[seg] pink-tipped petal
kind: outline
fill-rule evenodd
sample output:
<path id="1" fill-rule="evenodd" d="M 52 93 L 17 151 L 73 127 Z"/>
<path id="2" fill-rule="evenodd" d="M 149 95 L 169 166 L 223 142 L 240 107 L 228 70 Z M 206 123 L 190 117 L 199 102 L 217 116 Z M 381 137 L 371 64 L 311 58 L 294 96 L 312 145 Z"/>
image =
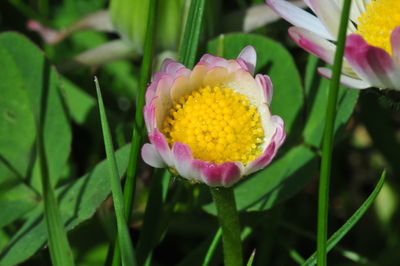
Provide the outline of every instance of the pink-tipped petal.
<path id="1" fill-rule="evenodd" d="M 197 180 L 200 178 L 200 174 L 194 166 L 193 168 L 193 156 L 192 152 L 190 148 L 187 144 L 184 144 L 179 142 L 175 142 L 172 148 L 172 152 L 175 168 L 179 174 L 181 176 L 190 180 Z"/>
<path id="2" fill-rule="evenodd" d="M 186 67 L 180 63 L 177 62 L 171 59 L 165 59 L 162 64 L 160 70 L 160 71 L 170 75 L 175 78 L 177 77 L 179 73 L 182 69 L 186 69 Z"/>
<path id="3" fill-rule="evenodd" d="M 152 102 L 155 96 L 156 96 L 156 92 L 160 81 L 161 80 L 164 78 L 169 78 L 167 79 L 171 80 L 173 79 L 169 77 L 169 75 L 164 72 L 158 72 L 154 73 L 152 82 L 148 85 L 146 92 L 146 98 L 145 96 L 146 103 Z"/>
<path id="4" fill-rule="evenodd" d="M 156 93 L 155 90 L 154 90 L 149 87 L 153 85 L 151 85 L 147 88 L 145 96 L 145 102 L 148 103 L 152 102 L 155 98 L 156 97 Z"/>
<path id="5" fill-rule="evenodd" d="M 46 42 L 50 44 L 55 44 L 63 40 L 68 37 L 72 34 L 76 32 L 89 29 L 110 32 L 115 32 L 114 28 L 110 20 L 109 14 L 107 10 L 100 10 L 83 17 L 69 26 L 65 29 L 59 31 L 46 27 L 38 22 L 32 20 L 27 22 L 27 28 L 38 33 L 42 38 Z"/>
<path id="6" fill-rule="evenodd" d="M 162 123 L 165 117 L 169 110 L 172 106 L 171 92 L 171 88 L 174 81 L 174 79 L 169 75 L 164 75 L 158 82 L 156 92 L 156 96 L 154 102 L 156 110 L 156 123 L 158 128 L 162 128 Z"/>
<path id="7" fill-rule="evenodd" d="M 265 101 L 269 106 L 271 102 L 273 95 L 273 85 L 268 75 L 257 74 L 255 78 L 256 81 L 258 85 L 261 89 L 262 90 Z"/>
<path id="8" fill-rule="evenodd" d="M 353 78 L 350 77 L 342 74 L 340 77 L 340 83 L 345 86 L 350 88 L 359 89 L 365 89 L 372 86 L 372 85 L 362 80 Z M 322 68 L 318 68 L 318 73 L 322 76 L 328 79 L 331 79 L 333 74 L 331 69 L 320 67 Z"/>
<path id="9" fill-rule="evenodd" d="M 165 163 L 169 166 L 173 166 L 173 161 L 171 151 L 164 135 L 156 128 L 155 128 L 152 134 L 149 135 L 149 139 L 150 141 L 155 147 L 157 151 Z"/>
<path id="10" fill-rule="evenodd" d="M 210 186 L 216 187 L 221 186 L 226 187 L 230 187 L 239 180 L 242 174 L 242 171 L 240 163 L 234 162 L 227 162 L 220 164 L 202 161 L 197 159 L 193 160 L 193 166 L 201 173 L 201 177 L 206 184 Z"/>
<path id="11" fill-rule="evenodd" d="M 267 148 L 262 155 L 252 162 L 247 165 L 246 168 L 245 175 L 249 175 L 263 168 L 269 164 L 275 156 L 276 154 L 277 148 L 275 142 L 271 142 L 269 146 Z"/>
<path id="12" fill-rule="evenodd" d="M 286 133 L 284 129 L 284 123 L 282 119 L 278 116 L 272 116 L 271 121 L 275 124 L 276 128 L 275 132 L 269 144 L 261 156 L 260 156 L 246 166 L 244 171 L 246 176 L 253 173 L 265 167 L 270 164 L 272 160 L 275 156 L 279 148 L 283 143 L 286 137 Z"/>
<path id="13" fill-rule="evenodd" d="M 400 26 L 398 26 L 392 31 L 391 36 L 391 45 L 393 57 L 399 67 L 400 65 Z"/>
<path id="14" fill-rule="evenodd" d="M 166 165 L 161 157 L 157 151 L 154 145 L 147 143 L 145 144 L 144 144 L 141 150 L 141 154 L 144 161 L 144 162 L 153 167 L 158 168 L 162 168 L 166 166 Z"/>
<path id="15" fill-rule="evenodd" d="M 229 63 L 229 61 L 223 58 L 219 57 L 210 54 L 207 54 L 203 55 L 197 65 L 205 65 L 209 70 L 215 67 L 227 67 Z"/>
<path id="16" fill-rule="evenodd" d="M 292 24 L 298 27 L 306 29 L 326 39 L 333 40 L 335 39 L 327 30 L 325 26 L 321 22 L 318 18 L 288 2 L 283 0 L 266 0 L 267 5 L 273 9 L 277 13 L 286 20 Z"/>
<path id="17" fill-rule="evenodd" d="M 152 134 L 156 126 L 155 112 L 155 108 L 154 104 L 150 103 L 150 104 L 145 105 L 143 109 L 143 113 L 147 131 L 150 134 Z"/>
<path id="18" fill-rule="evenodd" d="M 333 64 L 334 59 L 334 55 L 336 47 L 334 44 L 309 31 L 302 28 L 295 27 L 291 27 L 288 31 L 290 36 L 297 45 L 320 58 L 329 64 Z"/>
<path id="19" fill-rule="evenodd" d="M 384 50 L 380 48 L 369 45 L 367 43 L 360 35 L 352 34 L 347 37 L 345 52 L 345 56 L 349 64 L 357 74 L 357 75 L 368 82 L 373 86 L 383 88 L 400 89 L 400 73 L 399 69 L 393 61 L 390 55 Z"/>
<path id="20" fill-rule="evenodd" d="M 271 139 L 276 142 L 278 148 L 283 144 L 286 138 L 286 133 L 284 129 L 285 125 L 284 121 L 283 120 L 280 116 L 274 115 L 271 117 L 271 121 L 275 126 L 276 130 L 273 138 Z"/>
<path id="21" fill-rule="evenodd" d="M 27 28 L 32 31 L 36 31 L 42 38 L 46 43 L 51 44 L 55 44 L 59 42 L 64 38 L 64 34 L 63 33 L 53 29 L 45 27 L 40 22 L 31 20 L 27 22 Z"/>
<path id="22" fill-rule="evenodd" d="M 238 59 L 239 64 L 245 63 L 245 67 L 244 69 L 253 75 L 254 73 L 255 68 L 257 59 L 257 55 L 255 50 L 254 47 L 249 45 L 250 46 L 246 46 L 240 53 L 237 59 Z"/>

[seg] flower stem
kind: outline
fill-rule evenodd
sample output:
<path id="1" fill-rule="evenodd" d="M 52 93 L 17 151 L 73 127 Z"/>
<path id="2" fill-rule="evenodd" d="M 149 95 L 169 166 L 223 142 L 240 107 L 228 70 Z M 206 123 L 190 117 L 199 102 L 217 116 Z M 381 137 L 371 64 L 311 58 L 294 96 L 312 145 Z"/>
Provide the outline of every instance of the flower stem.
<path id="1" fill-rule="evenodd" d="M 243 266 L 242 248 L 240 236 L 240 227 L 234 194 L 232 188 L 210 188 L 211 193 L 217 209 L 218 218 L 222 232 L 223 246 L 224 258 L 224 262 L 225 266 Z"/>
<path id="2" fill-rule="evenodd" d="M 335 56 L 333 70 L 333 76 L 330 85 L 329 95 L 327 108 L 326 119 L 322 150 L 322 154 L 319 189 L 318 202 L 317 251 L 317 257 L 318 265 L 325 266 L 327 262 L 327 248 L 326 244 L 327 240 L 328 214 L 329 192 L 329 188 L 331 168 L 332 153 L 333 145 L 334 129 L 336 114 L 338 92 L 344 52 L 346 36 L 346 32 L 349 18 L 351 4 L 351 0 L 344 0 L 343 5 L 339 29 L 337 46 Z"/>

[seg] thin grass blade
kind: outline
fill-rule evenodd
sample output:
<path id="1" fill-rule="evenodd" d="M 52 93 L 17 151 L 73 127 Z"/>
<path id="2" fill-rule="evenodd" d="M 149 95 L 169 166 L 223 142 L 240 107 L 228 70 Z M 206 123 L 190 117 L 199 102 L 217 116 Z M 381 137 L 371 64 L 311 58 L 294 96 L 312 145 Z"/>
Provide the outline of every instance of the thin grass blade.
<path id="1" fill-rule="evenodd" d="M 329 239 L 327 243 L 327 253 L 334 248 L 337 243 L 351 230 L 369 208 L 378 195 L 384 183 L 386 176 L 386 171 L 383 172 L 378 182 L 373 191 L 356 212 L 347 220 L 345 224 L 340 227 Z M 315 265 L 317 262 L 317 254 L 315 253 L 309 257 L 303 265 L 308 266 Z"/>
<path id="2" fill-rule="evenodd" d="M 202 26 L 205 3 L 205 0 L 192 0 L 190 6 L 183 37 L 181 41 L 179 52 L 179 61 L 187 67 L 192 68 L 195 62 L 198 46 Z"/>
<path id="3" fill-rule="evenodd" d="M 114 153 L 114 149 L 109 128 L 99 84 L 97 79 L 95 76 L 95 82 L 100 114 L 102 128 L 104 140 L 105 149 L 109 166 L 110 172 L 110 180 L 115 212 L 116 215 L 118 236 L 118 243 L 121 248 L 121 254 L 122 264 L 132 266 L 136 265 L 135 257 L 133 248 L 129 232 L 127 223 L 125 218 L 125 214 L 122 189 L 120 183 L 119 174 Z"/>
<path id="4" fill-rule="evenodd" d="M 56 266 L 67 266 L 74 265 L 73 257 L 66 233 L 57 202 L 48 174 L 47 162 L 45 157 L 43 143 L 37 142 L 37 152 L 40 163 L 40 169 L 42 180 L 42 186 L 44 205 L 44 215 L 45 217 L 48 235 L 48 242 L 52 264 Z"/>
<path id="5" fill-rule="evenodd" d="M 218 245 L 220 242 L 222 234 L 222 232 L 221 228 L 219 228 L 214 237 L 210 245 L 203 262 L 202 266 L 207 266 L 209 265 L 214 254 Z"/>
<path id="6" fill-rule="evenodd" d="M 252 266 L 254 261 L 255 253 L 256 255 L 256 250 L 254 249 L 250 256 L 250 257 L 246 265 L 247 266 Z"/>
<path id="7" fill-rule="evenodd" d="M 144 125 L 143 110 L 145 99 L 146 86 L 151 74 L 154 45 L 154 38 L 156 30 L 155 23 L 156 12 L 158 8 L 158 0 L 150 0 L 146 33 L 144 48 L 144 53 L 141 68 L 139 82 L 139 91 L 137 97 L 135 118 L 132 135 L 132 142 L 130 153 L 129 162 L 127 170 L 126 179 L 124 186 L 124 197 L 126 218 L 129 222 L 130 219 L 136 185 L 136 176 L 139 151 L 142 144 L 144 133 Z"/>
<path id="8" fill-rule="evenodd" d="M 57 201 L 50 179 L 44 143 L 44 136 L 43 131 L 48 99 L 48 86 L 44 86 L 41 98 L 41 106 L 36 128 L 37 131 L 36 146 L 37 157 L 39 161 L 39 169 L 41 178 L 44 207 L 44 215 L 45 217 L 48 235 L 48 242 L 52 264 L 56 266 L 69 266 L 74 264 L 72 252 L 70 247 Z M 46 63 L 44 73 L 45 79 L 49 79 L 48 74 L 50 70 L 48 63 Z"/>

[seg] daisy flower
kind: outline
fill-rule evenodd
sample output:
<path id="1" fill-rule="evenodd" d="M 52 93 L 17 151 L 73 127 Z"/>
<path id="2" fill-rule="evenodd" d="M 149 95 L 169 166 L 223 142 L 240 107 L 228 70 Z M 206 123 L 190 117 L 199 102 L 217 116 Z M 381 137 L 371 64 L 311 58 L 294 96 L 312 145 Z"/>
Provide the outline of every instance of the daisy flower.
<path id="1" fill-rule="evenodd" d="M 353 0 L 350 15 L 350 21 L 348 25 L 344 59 L 341 78 L 341 83 L 349 87 L 362 89 L 370 87 L 377 87 L 383 89 L 391 89 L 400 90 L 400 0 Z M 267 5 L 295 27 L 289 28 L 289 35 L 300 47 L 317 56 L 329 64 L 333 64 L 334 55 L 336 47 L 335 43 L 341 16 L 342 0 L 303 0 L 314 14 L 309 13 L 283 0 L 266 0 Z M 325 68 L 319 68 L 319 73 L 323 76 L 328 78 L 332 77 L 332 70 Z"/>
<path id="2" fill-rule="evenodd" d="M 147 164 L 157 168 L 167 167 L 173 172 L 189 180 L 215 187 L 229 187 L 245 176 L 257 171 L 268 165 L 276 155 L 277 151 L 284 141 L 286 135 L 283 121 L 279 116 L 271 115 L 269 106 L 271 102 L 273 90 L 269 76 L 258 74 L 253 78 L 253 73 L 256 63 L 256 53 L 253 47 L 247 46 L 241 52 L 236 60 L 228 60 L 208 54 L 204 55 L 192 70 L 175 61 L 168 59 L 164 61 L 159 72 L 154 74 L 153 79 L 146 92 L 146 103 L 144 109 L 144 115 L 150 143 L 145 144 L 142 149 L 142 157 Z"/>

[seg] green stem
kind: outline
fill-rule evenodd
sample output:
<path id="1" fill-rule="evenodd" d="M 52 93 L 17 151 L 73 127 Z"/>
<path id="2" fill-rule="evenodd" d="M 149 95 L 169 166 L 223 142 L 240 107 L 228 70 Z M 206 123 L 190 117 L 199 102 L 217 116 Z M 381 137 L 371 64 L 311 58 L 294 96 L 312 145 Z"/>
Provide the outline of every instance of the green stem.
<path id="1" fill-rule="evenodd" d="M 330 84 L 329 97 L 326 116 L 326 122 L 323 142 L 321 168 L 318 201 L 318 217 L 317 240 L 317 249 L 318 265 L 322 266 L 326 266 L 327 246 L 326 248 L 327 237 L 328 215 L 329 188 L 331 168 L 332 153 L 333 143 L 334 127 L 336 115 L 338 92 L 340 81 L 340 75 L 342 66 L 347 27 L 351 4 L 351 0 L 345 0 L 343 4 L 342 12 L 338 36 L 338 41 L 334 61 L 333 72 L 333 76 Z"/>
<path id="2" fill-rule="evenodd" d="M 239 221 L 234 194 L 232 188 L 210 188 L 211 193 L 217 209 L 218 218 L 222 232 L 223 245 L 224 259 L 225 266 L 243 266 L 242 248 L 240 236 L 240 226 Z"/>
<path id="3" fill-rule="evenodd" d="M 127 171 L 127 175 L 124 187 L 125 210 L 128 222 L 130 220 L 130 216 L 133 205 L 133 201 L 136 184 L 136 177 L 138 157 L 144 134 L 144 123 L 143 112 L 142 110 L 144 106 L 146 86 L 151 74 L 154 45 L 155 23 L 156 12 L 158 8 L 158 0 L 150 0 L 145 42 L 144 47 L 144 53 L 141 67 L 139 83 L 139 90 L 137 98 L 136 107 L 135 118 L 132 135 L 132 143 Z"/>

